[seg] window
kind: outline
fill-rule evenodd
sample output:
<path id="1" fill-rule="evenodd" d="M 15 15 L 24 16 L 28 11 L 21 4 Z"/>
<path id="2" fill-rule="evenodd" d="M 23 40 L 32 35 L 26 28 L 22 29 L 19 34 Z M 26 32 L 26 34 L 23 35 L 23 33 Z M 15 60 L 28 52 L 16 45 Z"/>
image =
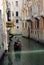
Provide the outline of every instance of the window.
<path id="1" fill-rule="evenodd" d="M 12 11 L 12 16 L 14 16 L 14 13 Z"/>
<path id="2" fill-rule="evenodd" d="M 17 30 L 19 27 L 20 26 L 17 26 Z"/>
<path id="3" fill-rule="evenodd" d="M 36 36 L 36 32 L 35 30 L 35 34 Z"/>
<path id="4" fill-rule="evenodd" d="M 24 27 L 24 22 L 22 25 L 23 29 Z"/>
<path id="5" fill-rule="evenodd" d="M 18 19 L 16 19 L 16 23 L 18 23 Z"/>
<path id="6" fill-rule="evenodd" d="M 37 21 L 35 21 L 35 28 L 37 28 Z"/>
<path id="7" fill-rule="evenodd" d="M 36 23 L 37 21 L 37 28 L 39 28 L 39 20 L 37 19 Z"/>
<path id="8" fill-rule="evenodd" d="M 32 33 L 33 33 L 32 29 L 31 32 Z"/>
<path id="9" fill-rule="evenodd" d="M 25 28 L 27 28 L 27 23 L 25 23 Z"/>
<path id="10" fill-rule="evenodd" d="M 31 29 L 33 29 L 33 22 L 31 22 Z"/>
<path id="11" fill-rule="evenodd" d="M 1 9 L 0 11 L 0 20 L 1 18 Z"/>
<path id="12" fill-rule="evenodd" d="M 39 20 L 36 18 L 35 24 L 35 28 L 38 29 L 39 27 Z"/>
<path id="13" fill-rule="evenodd" d="M 16 1 L 16 6 L 18 6 L 18 1 Z"/>
<path id="14" fill-rule="evenodd" d="M 44 27 L 44 17 L 43 19 L 43 29 Z"/>
<path id="15" fill-rule="evenodd" d="M 16 16 L 18 16 L 18 11 L 16 11 Z"/>
<path id="16" fill-rule="evenodd" d="M 37 28 L 39 28 L 39 21 L 37 21 Z"/>
<path id="17" fill-rule="evenodd" d="M 11 21 L 11 15 L 9 10 L 7 13 L 7 20 L 10 21 Z"/>
<path id="18" fill-rule="evenodd" d="M 31 22 L 31 33 L 33 33 L 33 22 Z"/>

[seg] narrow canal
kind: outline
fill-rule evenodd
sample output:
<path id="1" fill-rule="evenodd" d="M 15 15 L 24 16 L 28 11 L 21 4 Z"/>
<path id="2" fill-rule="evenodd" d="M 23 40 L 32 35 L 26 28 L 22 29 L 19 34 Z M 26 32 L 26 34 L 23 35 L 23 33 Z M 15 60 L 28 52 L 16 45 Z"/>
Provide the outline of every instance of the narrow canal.
<path id="1" fill-rule="evenodd" d="M 0 64 L 1 65 L 44 65 L 44 45 L 41 44 L 29 39 L 25 38 L 21 36 L 17 36 L 21 41 L 22 47 L 20 52 L 18 53 L 17 54 L 14 50 L 14 48 L 15 36 L 10 43 L 9 50 L 5 55 L 3 59 Z"/>

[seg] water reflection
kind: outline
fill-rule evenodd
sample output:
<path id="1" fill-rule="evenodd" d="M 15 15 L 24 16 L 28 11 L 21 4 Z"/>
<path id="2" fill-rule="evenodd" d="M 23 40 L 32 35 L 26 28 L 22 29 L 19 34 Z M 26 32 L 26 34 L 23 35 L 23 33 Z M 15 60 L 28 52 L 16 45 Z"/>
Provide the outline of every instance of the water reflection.
<path id="1" fill-rule="evenodd" d="M 14 65 L 14 57 L 15 57 L 13 53 L 12 53 L 8 55 L 8 59 L 9 61 L 8 65 Z"/>
<path id="2" fill-rule="evenodd" d="M 8 65 L 8 55 L 5 55 L 4 59 L 3 57 L 0 63 L 0 65 Z"/>
<path id="3" fill-rule="evenodd" d="M 8 65 L 12 65 L 12 57 L 9 53 L 8 58 L 9 62 Z"/>
<path id="4" fill-rule="evenodd" d="M 15 51 L 15 61 L 20 61 L 21 59 L 21 51 L 17 51 L 16 53 Z"/>
<path id="5" fill-rule="evenodd" d="M 21 51 L 20 53 L 16 53 L 15 51 L 15 54 L 11 53 L 12 54 L 5 55 L 5 56 L 1 63 L 0 64 L 1 65 L 28 65 L 26 64 L 31 65 L 44 65 L 44 53 L 32 53 L 28 54 L 30 53 L 25 54 L 21 54 Z"/>
<path id="6" fill-rule="evenodd" d="M 36 50 L 37 50 L 41 49 L 39 50 L 44 49 L 44 44 L 43 46 L 32 40 L 27 39 L 25 38 L 21 38 L 23 46 L 21 48 L 19 52 L 17 49 L 17 51 L 14 51 L 14 49 L 13 45 L 14 47 L 14 42 L 12 40 L 9 47 L 9 51 L 7 55 L 5 55 L 3 60 L 2 61 L 0 65 L 44 65 L 44 53 L 40 52 L 42 53 L 21 53 L 21 52 L 25 50 L 26 52 L 27 50 L 29 51 L 33 50 L 31 51 Z M 15 52 L 13 53 L 12 54 L 13 51 Z M 17 52 L 18 52 L 20 53 L 16 53 Z M 10 53 L 10 54 L 9 55 L 9 53 Z"/>
<path id="7" fill-rule="evenodd" d="M 24 59 L 26 63 L 25 65 L 27 65 L 28 62 L 28 65 L 43 65 L 44 64 L 44 53 L 34 53 L 34 54 L 32 53 L 32 54 L 28 54 L 26 55 L 26 60 Z M 28 61 L 27 60 L 28 60 Z M 27 61 L 27 62 L 26 61 Z"/>

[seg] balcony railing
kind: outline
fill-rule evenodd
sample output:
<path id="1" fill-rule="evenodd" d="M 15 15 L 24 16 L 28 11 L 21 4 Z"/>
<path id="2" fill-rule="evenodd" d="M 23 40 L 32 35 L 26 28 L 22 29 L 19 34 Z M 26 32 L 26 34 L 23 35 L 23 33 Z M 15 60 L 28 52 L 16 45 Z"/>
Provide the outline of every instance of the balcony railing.
<path id="1" fill-rule="evenodd" d="M 25 20 L 30 21 L 28 20 L 32 20 L 32 17 L 28 16 L 27 17 L 26 15 Z"/>
<path id="2" fill-rule="evenodd" d="M 41 13 L 40 11 L 40 16 L 43 16 L 44 18 L 44 8 Z"/>
<path id="3" fill-rule="evenodd" d="M 6 22 L 6 27 L 14 27 L 14 22 L 10 21 Z"/>

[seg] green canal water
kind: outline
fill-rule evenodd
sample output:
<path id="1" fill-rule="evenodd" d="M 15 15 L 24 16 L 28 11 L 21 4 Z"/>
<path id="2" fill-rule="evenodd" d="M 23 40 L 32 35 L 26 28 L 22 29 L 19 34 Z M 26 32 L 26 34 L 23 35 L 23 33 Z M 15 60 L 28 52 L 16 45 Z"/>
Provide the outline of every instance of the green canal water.
<path id="1" fill-rule="evenodd" d="M 10 42 L 9 50 L 5 55 L 0 64 L 1 65 L 44 65 L 44 45 L 41 44 L 34 41 L 30 39 L 24 38 L 21 36 L 17 36 L 21 41 L 22 46 L 21 51 L 19 51 L 15 52 L 14 50 L 14 46 L 15 38 L 12 39 L 14 40 Z"/>

